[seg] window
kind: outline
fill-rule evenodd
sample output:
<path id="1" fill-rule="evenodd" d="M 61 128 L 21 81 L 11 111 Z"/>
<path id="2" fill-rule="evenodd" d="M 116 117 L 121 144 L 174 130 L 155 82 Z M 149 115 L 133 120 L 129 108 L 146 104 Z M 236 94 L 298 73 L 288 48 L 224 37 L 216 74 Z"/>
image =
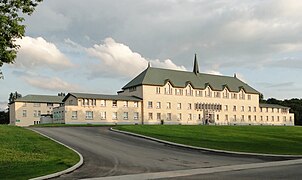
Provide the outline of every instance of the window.
<path id="1" fill-rule="evenodd" d="M 283 116 L 283 121 L 286 121 L 286 116 Z"/>
<path id="2" fill-rule="evenodd" d="M 237 94 L 236 93 L 232 93 L 232 97 L 231 95 L 232 99 L 237 99 Z"/>
<path id="3" fill-rule="evenodd" d="M 229 98 L 229 94 L 227 89 L 226 88 L 223 92 L 223 98 Z"/>
<path id="4" fill-rule="evenodd" d="M 41 104 L 39 103 L 34 103 L 34 107 L 40 107 Z"/>
<path id="5" fill-rule="evenodd" d="M 161 113 L 157 113 L 157 120 L 161 120 Z"/>
<path id="6" fill-rule="evenodd" d="M 100 102 L 100 106 L 105 107 L 106 105 L 106 100 L 101 100 Z"/>
<path id="7" fill-rule="evenodd" d="M 34 117 L 38 117 L 37 112 L 37 110 L 34 110 Z"/>
<path id="8" fill-rule="evenodd" d="M 233 117 L 233 121 L 237 121 L 237 118 L 235 114 Z"/>
<path id="9" fill-rule="evenodd" d="M 274 112 L 274 108 L 270 109 L 273 111 L 271 112 Z"/>
<path id="10" fill-rule="evenodd" d="M 113 112 L 112 114 L 112 118 L 113 120 L 117 120 L 117 112 Z"/>
<path id="11" fill-rule="evenodd" d="M 93 111 L 86 111 L 86 119 L 89 120 L 93 119 Z"/>
<path id="12" fill-rule="evenodd" d="M 274 117 L 273 115 L 271 121 L 274 121 Z"/>
<path id="13" fill-rule="evenodd" d="M 251 106 L 248 106 L 248 112 L 251 112 Z"/>
<path id="14" fill-rule="evenodd" d="M 134 118 L 134 120 L 138 120 L 139 118 L 139 112 L 134 112 L 133 120 Z"/>
<path id="15" fill-rule="evenodd" d="M 228 121 L 228 115 L 225 115 L 225 120 Z"/>
<path id="16" fill-rule="evenodd" d="M 251 121 L 251 115 L 248 115 L 248 121 Z"/>
<path id="17" fill-rule="evenodd" d="M 260 112 L 263 112 L 262 106 L 260 109 Z"/>
<path id="18" fill-rule="evenodd" d="M 129 89 L 129 93 L 130 92 L 136 91 L 136 87 L 130 87 Z"/>
<path id="19" fill-rule="evenodd" d="M 244 106 L 241 106 L 241 111 L 244 112 Z"/>
<path id="20" fill-rule="evenodd" d="M 152 120 L 153 118 L 153 113 L 148 113 L 148 120 Z"/>
<path id="21" fill-rule="evenodd" d="M 77 111 L 72 111 L 72 115 L 71 119 L 76 120 L 77 118 Z"/>
<path id="22" fill-rule="evenodd" d="M 263 121 L 263 116 L 260 116 L 260 121 Z"/>
<path id="23" fill-rule="evenodd" d="M 171 102 L 167 102 L 167 109 L 171 109 Z"/>
<path id="24" fill-rule="evenodd" d="M 218 122 L 219 120 L 219 114 L 217 114 L 216 119 Z"/>
<path id="25" fill-rule="evenodd" d="M 167 113 L 167 120 L 171 120 L 172 118 L 172 114 L 171 113 Z"/>
<path id="26" fill-rule="evenodd" d="M 177 109 L 181 109 L 181 103 L 177 103 Z"/>
<path id="27" fill-rule="evenodd" d="M 188 103 L 188 110 L 191 110 L 192 108 L 192 104 L 190 103 Z"/>
<path id="28" fill-rule="evenodd" d="M 47 103 L 48 108 L 49 107 L 53 107 L 53 103 Z M 69 103 L 72 104 L 74 103 Z"/>
<path id="29" fill-rule="evenodd" d="M 267 115 L 266 117 L 266 121 L 269 121 L 269 117 Z"/>
<path id="30" fill-rule="evenodd" d="M 280 121 L 280 117 L 278 115 L 277 117 L 277 121 L 279 122 Z"/>
<path id="31" fill-rule="evenodd" d="M 105 120 L 106 118 L 106 112 L 100 112 L 100 116 L 101 120 Z"/>
<path id="32" fill-rule="evenodd" d="M 251 95 L 246 96 L 248 97 L 248 100 L 251 100 Z"/>
<path id="33" fill-rule="evenodd" d="M 254 115 L 254 121 L 256 121 L 256 115 Z"/>
<path id="34" fill-rule="evenodd" d="M 228 111 L 228 105 L 225 105 L 224 108 L 225 111 Z"/>
<path id="35" fill-rule="evenodd" d="M 128 112 L 124 112 L 123 117 L 124 120 L 128 120 Z"/>
<path id="36" fill-rule="evenodd" d="M 197 90 L 199 91 L 196 91 L 196 96 L 202 97 L 203 92 L 201 90 Z"/>
<path id="37" fill-rule="evenodd" d="M 161 108 L 161 102 L 157 102 L 156 104 L 156 108 L 159 109 Z"/>
<path id="38" fill-rule="evenodd" d="M 268 112 L 268 108 L 266 108 L 266 112 Z"/>
<path id="39" fill-rule="evenodd" d="M 256 107 L 254 107 L 254 112 L 256 112 Z"/>
<path id="40" fill-rule="evenodd" d="M 138 102 L 134 102 L 134 107 L 137 108 L 138 106 Z"/>
<path id="41" fill-rule="evenodd" d="M 165 89 L 165 94 L 172 94 L 172 87 L 169 83 Z"/>
<path id="42" fill-rule="evenodd" d="M 188 88 L 186 90 L 186 95 L 189 96 L 193 96 L 193 90 L 190 84 L 189 86 L 188 84 Z"/>
<path id="43" fill-rule="evenodd" d="M 177 118 L 177 120 L 181 120 L 182 118 L 182 114 L 180 113 L 178 113 Z"/>
<path id="44" fill-rule="evenodd" d="M 175 95 L 183 95 L 183 89 L 175 89 Z"/>
<path id="45" fill-rule="evenodd" d="M 152 108 L 153 106 L 153 105 L 152 101 L 148 101 L 148 108 Z"/>
<path id="46" fill-rule="evenodd" d="M 211 97 L 212 95 L 211 88 L 209 87 L 207 87 L 206 92 L 206 97 Z"/>
<path id="47" fill-rule="evenodd" d="M 27 111 L 25 110 L 23 110 L 22 115 L 22 117 L 27 117 Z"/>
<path id="48" fill-rule="evenodd" d="M 233 111 L 236 111 L 237 107 L 236 109 L 236 106 L 233 106 Z"/>
<path id="49" fill-rule="evenodd" d="M 214 92 L 214 97 L 216 98 L 220 98 L 220 92 Z"/>
<path id="50" fill-rule="evenodd" d="M 114 100 L 112 102 L 112 107 L 117 107 L 117 102 L 118 101 Z"/>
<path id="51" fill-rule="evenodd" d="M 188 114 L 188 120 L 192 120 L 192 114 Z"/>
<path id="52" fill-rule="evenodd" d="M 124 107 L 128 107 L 128 101 L 124 101 Z"/>
<path id="53" fill-rule="evenodd" d="M 244 100 L 245 99 L 245 95 L 244 91 L 241 91 L 239 95 L 239 99 L 240 99 Z"/>
<path id="54" fill-rule="evenodd" d="M 84 107 L 85 105 L 89 105 L 88 99 L 83 99 L 83 103 Z"/>
<path id="55" fill-rule="evenodd" d="M 244 121 L 244 115 L 241 116 L 241 121 Z"/>
<path id="56" fill-rule="evenodd" d="M 160 94 L 161 87 L 160 89 L 160 87 L 156 87 L 156 94 Z"/>

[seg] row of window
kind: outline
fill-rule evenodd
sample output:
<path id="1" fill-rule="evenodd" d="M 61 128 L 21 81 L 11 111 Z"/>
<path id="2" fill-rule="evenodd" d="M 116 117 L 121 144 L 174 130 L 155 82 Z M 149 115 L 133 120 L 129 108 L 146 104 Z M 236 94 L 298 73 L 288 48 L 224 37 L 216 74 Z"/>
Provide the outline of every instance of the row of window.
<path id="1" fill-rule="evenodd" d="M 271 116 L 271 118 L 269 118 L 269 116 L 264 117 L 267 118 L 264 120 L 273 122 L 275 121 L 279 122 L 280 120 L 280 116 Z M 242 115 L 239 120 L 238 118 L 235 114 L 231 120 L 235 121 L 245 121 L 245 117 L 246 116 Z M 257 116 L 255 115 L 253 116 L 253 120 L 251 115 L 248 115 L 247 118 L 248 121 L 257 121 Z M 162 120 L 162 113 L 156 113 L 156 120 Z M 172 113 L 166 113 L 166 120 L 172 120 Z M 154 119 L 153 114 L 155 113 L 149 112 L 148 115 L 148 120 L 152 120 Z M 178 120 L 182 120 L 182 113 L 177 113 L 176 115 L 176 119 Z M 190 113 L 188 114 L 187 115 L 187 120 L 192 120 L 192 114 Z M 225 121 L 229 121 L 229 115 L 225 115 Z M 216 121 L 219 121 L 220 117 L 218 113 L 216 116 Z M 283 116 L 283 121 L 286 122 L 287 120 L 286 116 Z M 264 121 L 263 116 L 260 116 L 260 121 Z M 201 115 L 201 114 L 199 114 L 198 119 L 202 120 Z M 289 120 L 290 122 L 292 121 L 292 117 L 291 116 Z M 207 116 L 207 118 L 215 118 L 213 117 Z"/>
<path id="2" fill-rule="evenodd" d="M 33 103 L 33 108 L 34 107 L 41 107 L 41 103 Z M 47 103 L 45 104 L 49 107 L 53 107 L 54 104 L 52 103 Z M 27 107 L 28 105 L 29 104 L 25 102 L 24 102 L 22 106 L 23 107 Z M 32 103 L 28 103 L 30 104 L 32 104 Z"/>
<path id="3" fill-rule="evenodd" d="M 222 110 L 222 105 L 218 104 L 197 103 L 196 103 L 195 104 L 195 109 L 198 110 L 211 110 L 218 111 Z M 248 112 L 255 112 L 257 111 L 257 107 L 253 106 L 255 107 L 248 106 L 247 109 Z M 162 107 L 161 102 L 156 102 L 156 109 L 161 109 Z M 166 108 L 170 110 L 172 106 L 171 102 L 167 102 L 166 104 Z M 153 108 L 153 103 L 152 101 L 148 101 L 148 108 Z M 274 108 L 276 109 L 275 111 L 273 107 L 271 112 L 275 112 L 280 113 L 280 108 Z M 177 109 L 182 109 L 182 103 L 177 103 Z M 190 103 L 187 104 L 187 108 L 188 110 L 192 109 L 192 104 Z M 228 111 L 229 110 L 229 106 L 228 105 L 224 105 L 224 111 Z M 281 113 L 287 113 L 287 109 L 283 108 L 281 109 Z M 245 106 L 241 106 L 240 109 L 241 107 L 240 111 L 243 112 L 245 111 Z M 237 107 L 235 104 L 233 107 L 233 112 L 237 111 Z M 262 109 L 263 108 L 260 108 L 260 112 L 263 112 Z M 268 112 L 268 108 L 266 108 L 266 112 Z"/>
<path id="4" fill-rule="evenodd" d="M 97 101 L 95 100 L 97 99 L 80 99 L 78 100 L 80 105 L 85 106 L 97 106 L 106 107 L 109 100 L 101 100 Z M 112 101 L 112 107 L 117 107 L 118 103 L 118 101 L 117 100 L 110 100 L 111 101 Z M 129 102 L 127 101 L 123 101 L 123 107 L 129 107 Z M 137 107 L 139 106 L 139 102 L 135 101 L 133 105 L 133 107 Z M 73 103 L 71 99 L 69 103 L 70 104 L 72 104 Z"/>
<path id="5" fill-rule="evenodd" d="M 174 88 L 174 95 L 178 95 L 182 96 L 183 95 L 190 96 L 194 96 L 194 91 L 195 91 L 195 96 L 198 97 L 209 97 L 222 98 L 220 97 L 227 99 L 231 98 L 232 99 L 239 99 L 237 98 L 244 100 L 246 99 L 246 95 L 244 91 L 242 89 L 239 93 L 231 92 L 230 92 L 226 89 L 221 92 L 213 91 L 212 91 L 210 87 L 208 87 L 204 90 L 194 90 L 193 89 L 191 86 L 187 86 L 189 87 L 185 89 L 179 88 Z M 167 86 L 163 88 L 164 90 L 164 94 L 171 95 L 173 95 L 173 89 L 171 85 L 169 83 Z M 161 91 L 162 87 L 156 87 L 156 94 L 161 94 Z M 248 94 L 247 97 L 248 100 L 251 100 L 251 95 Z"/>
<path id="6" fill-rule="evenodd" d="M 33 113 L 33 117 L 40 117 L 41 115 L 41 111 L 39 110 L 34 110 Z M 27 117 L 27 110 L 23 110 L 22 113 L 22 117 Z M 52 114 L 52 111 L 47 111 L 47 114 Z"/>
<path id="7" fill-rule="evenodd" d="M 88 120 L 92 120 L 96 117 L 94 117 L 94 112 L 92 111 L 86 111 L 85 114 L 85 119 Z M 100 117 L 95 118 L 97 119 L 105 120 L 109 117 L 107 117 L 107 112 L 103 111 L 104 112 L 100 112 Z M 74 120 L 77 120 L 78 118 L 78 111 L 72 111 L 72 117 L 70 117 Z M 114 120 L 118 120 L 118 112 L 113 112 L 111 115 L 111 119 Z M 128 120 L 129 118 L 129 113 L 127 112 L 123 112 L 122 118 L 125 120 Z M 133 117 L 134 120 L 138 120 L 139 118 L 139 112 L 134 112 Z"/>

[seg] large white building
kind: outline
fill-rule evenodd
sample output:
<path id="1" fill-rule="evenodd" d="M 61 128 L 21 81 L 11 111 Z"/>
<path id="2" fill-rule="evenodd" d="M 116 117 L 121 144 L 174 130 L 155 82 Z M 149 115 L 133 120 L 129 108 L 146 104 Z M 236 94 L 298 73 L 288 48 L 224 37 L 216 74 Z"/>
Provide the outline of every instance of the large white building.
<path id="1" fill-rule="evenodd" d="M 192 72 L 155 68 L 149 66 L 135 78 L 125 85 L 117 95 L 88 94 L 84 93 L 70 93 L 62 100 L 64 105 L 53 108 L 53 122 L 57 123 L 78 124 L 179 124 L 204 124 L 227 125 L 286 125 L 290 126 L 294 125 L 294 114 L 289 112 L 289 108 L 278 105 L 266 104 L 259 104 L 259 92 L 236 77 L 215 75 L 200 73 L 195 55 L 194 67 Z"/>

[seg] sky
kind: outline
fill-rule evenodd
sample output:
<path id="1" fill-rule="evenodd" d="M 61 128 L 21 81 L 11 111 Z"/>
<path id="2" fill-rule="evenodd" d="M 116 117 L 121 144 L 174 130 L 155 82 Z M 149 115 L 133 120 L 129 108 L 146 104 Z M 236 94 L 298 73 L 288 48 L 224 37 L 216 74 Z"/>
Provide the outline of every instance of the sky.
<path id="1" fill-rule="evenodd" d="M 31 16 L 25 16 L 26 33 L 24 38 L 15 41 L 21 46 L 14 64 L 5 64 L 1 69 L 4 75 L 4 79 L 0 79 L 0 109 L 5 109 L 10 92 L 18 91 L 24 96 L 28 94 L 40 94 L 55 95 L 59 92 L 77 92 L 115 94 L 128 82 L 145 69 L 150 61 L 152 67 L 156 67 L 188 71 L 192 71 L 194 55 L 196 52 L 201 72 L 220 75 L 232 76 L 236 73 L 237 77 L 262 93 L 265 98 L 275 98 L 280 99 L 301 98 L 302 86 L 302 0 L 296 0 L 180 0 L 84 0 L 44 0 Z"/>

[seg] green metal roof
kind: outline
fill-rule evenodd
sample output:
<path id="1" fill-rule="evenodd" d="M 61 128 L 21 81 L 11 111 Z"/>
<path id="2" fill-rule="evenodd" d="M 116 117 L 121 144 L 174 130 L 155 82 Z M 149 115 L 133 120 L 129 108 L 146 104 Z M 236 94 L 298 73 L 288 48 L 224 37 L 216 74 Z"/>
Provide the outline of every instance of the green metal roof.
<path id="1" fill-rule="evenodd" d="M 226 86 L 230 92 L 238 92 L 242 89 L 248 93 L 259 94 L 259 92 L 242 81 L 235 77 L 215 75 L 208 74 L 202 73 L 197 73 L 185 71 L 173 70 L 157 68 L 149 67 L 122 88 L 123 90 L 132 87 L 142 85 L 154 85 L 161 86 L 165 85 L 168 80 L 174 87 L 178 87 L 182 88 L 186 87 L 189 82 L 193 88 L 198 89 L 205 89 L 209 85 L 213 90 L 217 90 L 222 91 Z"/>
<path id="2" fill-rule="evenodd" d="M 115 100 L 132 101 L 139 101 L 143 100 L 139 98 L 134 96 L 130 96 L 114 95 L 99 94 L 95 94 L 79 93 L 68 93 L 64 99 L 63 101 L 67 101 L 66 100 L 69 96 L 73 96 L 77 98 L 89 99 L 93 99 L 110 100 Z"/>
<path id="3" fill-rule="evenodd" d="M 262 103 L 258 105 L 262 108 L 285 108 L 289 109 L 289 107 L 287 107 L 275 104 L 268 104 Z"/>
<path id="4" fill-rule="evenodd" d="M 62 103 L 62 101 L 64 98 L 64 96 L 59 96 L 43 95 L 27 95 L 21 98 L 16 99 L 15 102 L 25 102 L 42 103 Z"/>

